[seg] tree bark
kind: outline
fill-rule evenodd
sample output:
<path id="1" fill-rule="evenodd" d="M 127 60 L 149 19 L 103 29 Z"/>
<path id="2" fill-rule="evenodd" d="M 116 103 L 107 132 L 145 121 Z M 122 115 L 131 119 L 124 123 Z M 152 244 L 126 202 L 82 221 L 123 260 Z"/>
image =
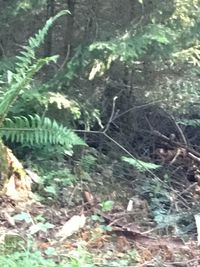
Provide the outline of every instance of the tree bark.
<path id="1" fill-rule="evenodd" d="M 64 42 L 64 51 L 63 51 L 65 58 L 67 55 L 69 59 L 71 57 L 72 49 L 73 38 L 74 28 L 75 4 L 75 0 L 67 0 L 67 2 L 68 10 L 69 10 L 71 14 L 66 17 L 66 26 Z"/>
<path id="2" fill-rule="evenodd" d="M 46 38 L 45 47 L 44 56 L 47 57 L 51 56 L 52 54 L 52 40 L 53 31 L 52 27 L 51 27 L 48 32 L 48 34 Z M 49 18 L 54 16 L 55 10 L 55 0 L 48 0 L 47 3 L 47 11 L 46 20 L 50 19 Z"/>
<path id="3" fill-rule="evenodd" d="M 26 202 L 30 200 L 32 201 L 33 199 L 33 195 L 31 191 L 31 181 L 22 165 L 9 148 L 4 145 L 2 141 L 0 141 L 0 155 L 1 159 L 0 164 L 0 171 L 1 177 L 0 182 L 0 196 L 6 196 L 15 201 L 19 201 Z"/>

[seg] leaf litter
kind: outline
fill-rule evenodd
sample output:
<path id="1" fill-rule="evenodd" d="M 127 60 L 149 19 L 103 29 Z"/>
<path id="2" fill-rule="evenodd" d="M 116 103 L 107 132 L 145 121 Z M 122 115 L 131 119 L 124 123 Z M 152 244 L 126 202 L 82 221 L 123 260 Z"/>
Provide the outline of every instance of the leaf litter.
<path id="1" fill-rule="evenodd" d="M 1 238 L 0 242 L 15 238 L 26 241 L 30 234 L 34 239 L 38 248 L 43 251 L 49 248 L 55 248 L 61 254 L 76 250 L 80 245 L 85 247 L 91 254 L 95 260 L 96 266 L 184 266 L 200 266 L 200 253 L 196 238 L 189 238 L 185 241 L 180 236 L 176 236 L 173 232 L 160 231 L 152 218 L 148 202 L 147 200 L 139 196 L 137 191 L 134 192 L 133 182 L 126 179 L 118 179 L 118 177 L 113 177 L 109 179 L 100 172 L 94 172 L 91 176 L 92 182 L 88 181 L 71 188 L 71 202 L 79 194 L 79 202 L 74 206 L 60 204 L 59 202 L 49 205 L 38 202 L 24 204 L 14 202 L 7 197 L 1 198 L 0 225 Z M 126 209 L 131 199 L 131 208 Z M 102 208 L 108 206 L 107 210 Z"/>

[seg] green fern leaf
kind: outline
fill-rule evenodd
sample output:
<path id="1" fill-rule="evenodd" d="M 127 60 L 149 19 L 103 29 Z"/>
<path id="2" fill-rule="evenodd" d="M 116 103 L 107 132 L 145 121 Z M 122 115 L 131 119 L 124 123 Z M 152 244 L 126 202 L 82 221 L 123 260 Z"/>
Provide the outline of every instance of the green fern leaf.
<path id="1" fill-rule="evenodd" d="M 122 160 L 126 162 L 135 167 L 138 171 L 143 172 L 147 171 L 148 170 L 153 170 L 157 169 L 161 167 L 160 165 L 157 165 L 153 163 L 147 162 L 142 161 L 137 159 L 125 157 L 122 157 Z"/>
<path id="2" fill-rule="evenodd" d="M 61 125 L 58 125 L 53 119 L 53 121 L 48 118 L 41 118 L 37 115 L 35 116 L 30 116 L 27 118 L 23 116 L 21 117 L 14 117 L 13 119 L 7 118 L 5 119 L 2 127 L 0 127 L 0 134 L 2 138 L 3 136 L 6 140 L 10 139 L 13 142 L 27 143 L 31 144 L 38 144 L 45 145 L 50 144 L 54 145 L 58 144 L 63 146 L 67 149 L 71 149 L 75 145 L 86 145 L 84 141 L 77 135 L 71 130 Z"/>
<path id="3" fill-rule="evenodd" d="M 55 56 L 39 59 L 35 59 L 35 49 L 39 47 L 44 40 L 47 34 L 49 29 L 52 25 L 56 19 L 65 14 L 70 13 L 67 11 L 61 11 L 55 16 L 49 19 L 46 23 L 42 30 L 39 30 L 37 34 L 29 39 L 28 45 L 23 47 L 23 51 L 21 51 L 19 56 L 17 57 L 18 61 L 16 64 L 15 72 L 12 73 L 12 80 L 4 87 L 0 93 L 0 125 L 6 117 L 9 110 L 11 106 L 15 101 L 20 93 L 27 89 L 33 77 L 44 65 L 50 63 L 48 62 L 54 61 L 55 63 L 56 58 Z"/>

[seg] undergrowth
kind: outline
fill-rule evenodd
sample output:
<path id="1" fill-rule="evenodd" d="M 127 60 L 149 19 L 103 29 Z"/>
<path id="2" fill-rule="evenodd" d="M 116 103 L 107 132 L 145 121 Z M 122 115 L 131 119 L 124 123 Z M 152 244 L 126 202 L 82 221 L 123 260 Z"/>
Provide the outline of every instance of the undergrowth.
<path id="1" fill-rule="evenodd" d="M 58 256 L 56 252 L 53 256 L 48 255 L 52 253 L 50 248 L 43 254 L 40 250 L 33 251 L 25 249 L 24 251 L 20 252 L 17 251 L 12 253 L 13 254 L 0 255 L 0 266 L 7 267 L 22 267 L 26 266 L 39 267 L 93 267 L 94 265 L 91 256 L 86 250 L 82 249 L 82 248 L 67 254 L 61 260 Z M 54 249 L 51 250 L 54 251 Z"/>
<path id="2" fill-rule="evenodd" d="M 92 267 L 94 266 L 92 257 L 85 247 L 81 245 L 73 250 L 67 251 L 61 254 L 58 247 L 55 248 L 50 246 L 44 249 L 39 249 L 36 244 L 37 244 L 35 239 L 33 239 L 33 236 L 29 236 L 26 241 L 21 238 L 17 235 L 9 235 L 4 237 L 4 241 L 1 242 L 0 251 L 0 266 L 5 267 L 23 267 L 27 266 L 36 267 Z"/>

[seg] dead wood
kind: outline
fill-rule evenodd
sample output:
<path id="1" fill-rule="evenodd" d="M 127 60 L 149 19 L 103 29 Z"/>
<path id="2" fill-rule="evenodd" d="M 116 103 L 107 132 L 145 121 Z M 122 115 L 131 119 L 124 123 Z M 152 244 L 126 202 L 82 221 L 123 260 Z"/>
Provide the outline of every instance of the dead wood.
<path id="1" fill-rule="evenodd" d="M 171 138 L 164 135 L 159 132 L 160 131 L 153 130 L 152 132 L 153 134 L 161 139 L 166 142 L 173 147 L 175 148 L 173 149 L 178 149 L 178 148 L 182 150 L 187 157 L 191 159 L 195 162 L 199 164 L 200 162 L 200 153 L 196 151 L 192 148 L 185 144 L 183 144 L 179 142 L 172 140 Z"/>

